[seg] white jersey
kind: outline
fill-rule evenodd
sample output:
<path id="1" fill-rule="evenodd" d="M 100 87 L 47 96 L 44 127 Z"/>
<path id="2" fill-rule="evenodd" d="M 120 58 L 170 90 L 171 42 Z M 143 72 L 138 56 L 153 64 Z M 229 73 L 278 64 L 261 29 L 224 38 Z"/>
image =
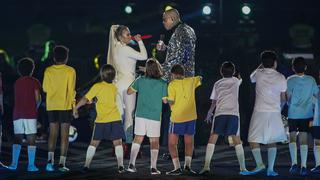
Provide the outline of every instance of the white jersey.
<path id="1" fill-rule="evenodd" d="M 286 92 L 287 87 L 287 83 L 285 77 L 280 73 L 273 69 L 269 68 L 264 68 L 262 69 L 258 69 L 253 72 L 250 76 L 251 81 L 252 83 L 256 83 L 256 97 L 255 102 L 254 111 L 263 112 L 281 112 L 281 108 L 280 105 L 281 101 L 280 96 L 281 98 L 281 92 Z"/>
<path id="2" fill-rule="evenodd" d="M 210 99 L 215 100 L 217 101 L 216 106 L 215 113 L 214 117 L 221 115 L 234 115 L 239 117 L 239 105 L 238 101 L 239 91 L 239 87 L 242 81 L 242 80 L 235 77 L 230 77 L 232 78 L 223 78 L 218 81 L 215 83 L 211 94 Z"/>

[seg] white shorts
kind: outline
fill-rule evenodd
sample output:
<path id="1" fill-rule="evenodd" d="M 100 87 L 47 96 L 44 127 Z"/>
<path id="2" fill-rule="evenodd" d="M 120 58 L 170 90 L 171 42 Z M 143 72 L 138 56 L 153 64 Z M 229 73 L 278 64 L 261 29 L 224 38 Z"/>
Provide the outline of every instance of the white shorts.
<path id="1" fill-rule="evenodd" d="M 139 135 L 142 136 L 147 135 L 147 137 L 160 137 L 161 121 L 147 119 L 145 118 L 135 117 L 135 122 L 134 131 L 135 135 Z"/>
<path id="2" fill-rule="evenodd" d="M 14 134 L 27 134 L 25 135 L 32 134 L 36 134 L 37 132 L 37 120 L 35 119 L 18 119 L 13 121 L 14 129 Z"/>
<path id="3" fill-rule="evenodd" d="M 281 112 L 260 112 L 254 111 L 251 118 L 250 125 L 249 129 L 248 142 L 252 142 L 264 144 L 270 144 L 279 142 L 283 142 L 287 140 L 287 138 L 281 116 Z"/>

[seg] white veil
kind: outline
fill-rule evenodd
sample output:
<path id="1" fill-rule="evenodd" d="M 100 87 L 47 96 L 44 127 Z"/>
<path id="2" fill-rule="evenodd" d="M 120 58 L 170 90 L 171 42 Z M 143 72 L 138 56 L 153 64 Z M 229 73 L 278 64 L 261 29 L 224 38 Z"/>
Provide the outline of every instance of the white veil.
<path id="1" fill-rule="evenodd" d="M 107 64 L 109 64 L 113 66 L 114 67 L 116 71 L 116 75 L 115 82 L 117 82 L 117 77 L 118 69 L 115 62 L 115 49 L 117 48 L 116 45 L 118 41 L 115 36 L 115 32 L 119 25 L 112 25 L 110 29 L 109 36 L 108 52 L 107 57 Z M 117 96 L 117 105 L 119 109 L 121 116 L 123 116 L 124 112 L 124 110 L 125 106 L 123 102 L 123 98 L 121 94 L 118 91 Z M 123 119 L 122 117 L 121 119 Z"/>
<path id="2" fill-rule="evenodd" d="M 115 33 L 116 29 L 120 26 L 118 25 L 112 25 L 110 29 L 109 36 L 108 52 L 107 57 L 107 64 L 113 65 L 116 70 L 118 69 L 115 66 L 114 60 L 114 56 L 116 45 L 116 44 L 118 41 L 115 36 Z"/>

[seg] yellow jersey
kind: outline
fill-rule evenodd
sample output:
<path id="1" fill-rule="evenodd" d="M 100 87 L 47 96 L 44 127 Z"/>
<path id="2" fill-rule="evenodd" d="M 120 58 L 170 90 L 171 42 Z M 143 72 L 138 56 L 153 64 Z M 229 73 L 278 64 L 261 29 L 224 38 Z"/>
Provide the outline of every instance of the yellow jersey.
<path id="1" fill-rule="evenodd" d="M 43 90 L 46 94 L 46 107 L 48 111 L 57 110 L 71 110 L 75 104 L 75 99 L 76 91 L 75 93 L 76 73 L 73 67 L 63 64 L 59 65 L 53 65 L 47 68 L 46 69 L 44 73 L 43 88 Z"/>
<path id="2" fill-rule="evenodd" d="M 200 75 L 195 77 L 191 77 L 180 79 L 176 79 L 170 82 L 168 86 L 168 96 L 167 100 L 172 102 L 171 107 L 171 121 L 177 123 L 187 122 L 189 121 L 196 120 L 197 118 L 196 106 L 195 97 L 195 89 L 201 85 L 201 79 Z"/>
<path id="3" fill-rule="evenodd" d="M 108 123 L 116 121 L 121 121 L 120 111 L 119 110 L 117 104 L 117 88 L 114 84 L 105 82 L 106 81 L 102 81 L 93 85 L 90 90 L 89 90 L 85 96 L 90 102 L 95 96 L 97 98 L 96 109 L 97 114 L 96 118 L 95 123 Z"/>

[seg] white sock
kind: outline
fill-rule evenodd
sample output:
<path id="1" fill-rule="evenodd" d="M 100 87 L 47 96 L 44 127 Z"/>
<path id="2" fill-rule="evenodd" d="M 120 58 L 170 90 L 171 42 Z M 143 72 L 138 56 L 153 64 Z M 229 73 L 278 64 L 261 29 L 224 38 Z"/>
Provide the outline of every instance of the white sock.
<path id="1" fill-rule="evenodd" d="M 29 165 L 28 163 L 29 166 L 33 166 L 36 164 L 34 164 L 36 152 L 36 146 L 28 146 L 28 161 Z"/>
<path id="2" fill-rule="evenodd" d="M 153 168 L 157 169 L 157 162 L 158 154 L 159 150 L 157 149 L 151 149 L 150 153 L 151 155 L 151 168 Z"/>
<path id="3" fill-rule="evenodd" d="M 308 147 L 308 145 L 300 145 L 300 149 L 301 163 L 301 167 L 305 167 L 305 168 L 307 167 L 306 163 L 307 163 Z"/>
<path id="4" fill-rule="evenodd" d="M 131 150 L 130 159 L 129 164 L 133 164 L 135 167 L 135 162 L 140 149 L 140 144 L 136 143 L 132 143 Z"/>
<path id="5" fill-rule="evenodd" d="M 277 152 L 277 148 L 275 147 L 271 148 L 268 148 L 268 169 L 269 171 L 273 171 L 275 161 Z"/>
<path id="6" fill-rule="evenodd" d="M 15 166 L 16 167 L 17 167 L 20 154 L 21 149 L 21 145 L 19 144 L 13 144 L 12 147 L 12 161 L 11 165 Z"/>
<path id="7" fill-rule="evenodd" d="M 117 145 L 119 146 L 115 146 L 115 152 L 117 159 L 118 167 L 123 166 L 123 149 L 122 145 Z"/>
<path id="8" fill-rule="evenodd" d="M 187 165 L 187 167 L 191 168 L 191 166 L 192 156 L 185 156 L 185 160 L 184 169 Z"/>
<path id="9" fill-rule="evenodd" d="M 48 162 L 51 161 L 51 164 L 54 164 L 54 152 L 48 152 Z"/>
<path id="10" fill-rule="evenodd" d="M 214 152 L 215 146 L 215 144 L 209 143 L 207 145 L 205 158 L 205 162 L 204 169 L 210 170 L 208 169 L 210 169 L 210 165 L 212 157 Z"/>
<path id="11" fill-rule="evenodd" d="M 292 165 L 297 164 L 297 147 L 296 142 L 291 142 L 293 143 L 289 143 L 289 148 L 292 164 Z"/>
<path id="12" fill-rule="evenodd" d="M 181 168 L 178 156 L 177 158 L 172 159 L 173 164 L 174 166 L 174 170 L 180 169 Z"/>
<path id="13" fill-rule="evenodd" d="M 244 151 L 242 144 L 239 144 L 235 146 L 235 149 L 237 157 L 240 167 L 240 169 L 241 171 L 246 170 L 245 162 L 245 158 Z"/>
<path id="14" fill-rule="evenodd" d="M 96 147 L 95 147 L 91 145 L 90 144 L 87 150 L 85 163 L 84 167 L 90 168 L 89 167 L 94 156 L 96 151 Z"/>
<path id="15" fill-rule="evenodd" d="M 59 165 L 62 164 L 64 166 L 65 166 L 66 158 L 66 156 L 60 156 Z"/>
<path id="16" fill-rule="evenodd" d="M 316 167 L 319 166 L 320 166 L 320 146 L 318 145 L 314 145 L 314 154 L 316 163 Z"/>
<path id="17" fill-rule="evenodd" d="M 264 166 L 262 159 L 261 154 L 260 148 L 254 148 L 253 150 L 252 148 L 252 153 L 256 162 L 257 167 L 261 167 Z"/>

